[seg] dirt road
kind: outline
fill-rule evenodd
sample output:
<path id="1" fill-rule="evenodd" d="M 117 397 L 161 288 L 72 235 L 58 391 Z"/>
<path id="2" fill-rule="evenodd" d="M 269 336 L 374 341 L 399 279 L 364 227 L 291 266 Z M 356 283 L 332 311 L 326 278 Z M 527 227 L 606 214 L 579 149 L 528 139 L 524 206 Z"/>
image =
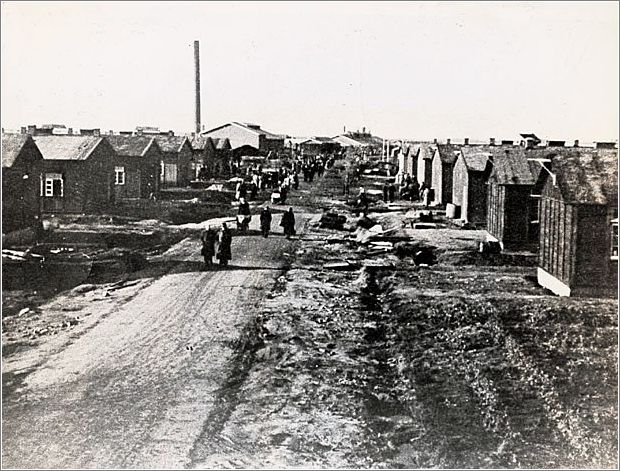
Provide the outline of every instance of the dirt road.
<path id="1" fill-rule="evenodd" d="M 205 428 L 225 412 L 220 404 L 213 410 L 219 387 L 240 373 L 235 370 L 244 359 L 235 357 L 252 328 L 253 311 L 277 281 L 295 244 L 278 235 L 265 239 L 255 234 L 233 238 L 233 264 L 224 270 L 202 272 L 196 240 L 186 239 L 166 253 L 166 263 L 173 267 L 168 274 L 141 284 L 132 294 L 113 304 L 108 313 L 84 331 L 54 348 L 43 344 L 37 351 L 19 352 L 3 361 L 4 374 L 11 376 L 11 388 L 5 388 L 3 396 L 3 467 L 42 468 L 175 468 L 192 466 L 192 450 Z M 277 216 L 272 227 L 279 229 Z M 38 357 L 39 365 L 33 365 L 32 359 Z M 83 309 L 95 309 L 91 303 Z"/>

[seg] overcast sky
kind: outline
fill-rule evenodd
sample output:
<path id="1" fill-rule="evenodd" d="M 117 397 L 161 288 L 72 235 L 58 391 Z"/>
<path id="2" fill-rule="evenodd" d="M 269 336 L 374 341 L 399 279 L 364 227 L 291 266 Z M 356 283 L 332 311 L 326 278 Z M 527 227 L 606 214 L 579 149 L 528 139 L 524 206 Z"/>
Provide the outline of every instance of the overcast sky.
<path id="1" fill-rule="evenodd" d="M 618 127 L 618 2 L 482 3 L 366 3 L 188 3 L 2 2 L 2 126 L 13 129 L 26 124 L 63 123 L 76 128 L 100 127 L 104 130 L 131 130 L 138 124 L 190 132 L 194 126 L 193 39 L 201 42 L 202 122 L 209 128 L 234 120 L 258 123 L 270 131 L 295 135 L 333 135 L 365 126 L 377 135 L 395 138 L 513 138 L 518 132 L 531 131 L 546 139 L 616 140 Z"/>

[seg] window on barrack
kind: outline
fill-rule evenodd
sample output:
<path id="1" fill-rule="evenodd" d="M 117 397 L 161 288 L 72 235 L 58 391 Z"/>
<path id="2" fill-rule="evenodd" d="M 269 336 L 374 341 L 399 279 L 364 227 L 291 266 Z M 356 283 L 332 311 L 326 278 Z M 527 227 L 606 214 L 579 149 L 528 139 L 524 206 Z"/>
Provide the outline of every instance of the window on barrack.
<path id="1" fill-rule="evenodd" d="M 116 168 L 115 166 L 115 184 L 118 185 L 124 185 L 125 183 L 125 168 L 121 166 L 117 166 Z"/>

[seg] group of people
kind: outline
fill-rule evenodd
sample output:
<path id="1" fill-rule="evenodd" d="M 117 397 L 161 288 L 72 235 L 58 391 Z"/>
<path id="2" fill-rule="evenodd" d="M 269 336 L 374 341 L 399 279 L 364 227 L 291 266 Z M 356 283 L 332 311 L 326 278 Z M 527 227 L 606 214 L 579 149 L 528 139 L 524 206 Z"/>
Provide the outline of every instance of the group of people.
<path id="1" fill-rule="evenodd" d="M 215 256 L 221 266 L 226 266 L 231 259 L 231 253 L 232 235 L 230 230 L 224 222 L 218 231 L 210 226 L 201 235 L 202 248 L 201 253 L 204 259 L 205 265 L 208 269 L 213 266 L 213 258 Z"/>
<path id="2" fill-rule="evenodd" d="M 412 201 L 422 201 L 424 205 L 428 206 L 430 204 L 431 190 L 430 186 L 424 182 L 420 185 L 418 182 L 416 177 L 406 174 L 402 178 L 399 190 L 399 195 L 401 199 Z"/>
<path id="3" fill-rule="evenodd" d="M 291 206 L 288 211 L 283 214 L 281 220 L 280 225 L 283 229 L 284 234 L 287 239 L 296 234 L 295 227 L 295 218 L 293 209 Z M 267 238 L 271 230 L 272 216 L 271 209 L 266 205 L 262 210 L 260 216 L 260 223 L 261 233 L 264 238 Z"/>

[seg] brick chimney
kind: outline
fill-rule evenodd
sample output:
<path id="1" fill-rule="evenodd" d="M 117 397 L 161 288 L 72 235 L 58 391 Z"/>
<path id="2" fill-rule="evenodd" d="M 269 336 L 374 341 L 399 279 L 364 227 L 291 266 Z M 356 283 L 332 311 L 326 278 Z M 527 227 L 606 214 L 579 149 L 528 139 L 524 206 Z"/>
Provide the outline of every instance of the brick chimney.
<path id="1" fill-rule="evenodd" d="M 464 145 L 469 145 L 469 138 L 464 138 Z"/>
<path id="2" fill-rule="evenodd" d="M 495 138 L 490 138 L 490 140 L 489 145 L 491 146 L 495 146 Z"/>

